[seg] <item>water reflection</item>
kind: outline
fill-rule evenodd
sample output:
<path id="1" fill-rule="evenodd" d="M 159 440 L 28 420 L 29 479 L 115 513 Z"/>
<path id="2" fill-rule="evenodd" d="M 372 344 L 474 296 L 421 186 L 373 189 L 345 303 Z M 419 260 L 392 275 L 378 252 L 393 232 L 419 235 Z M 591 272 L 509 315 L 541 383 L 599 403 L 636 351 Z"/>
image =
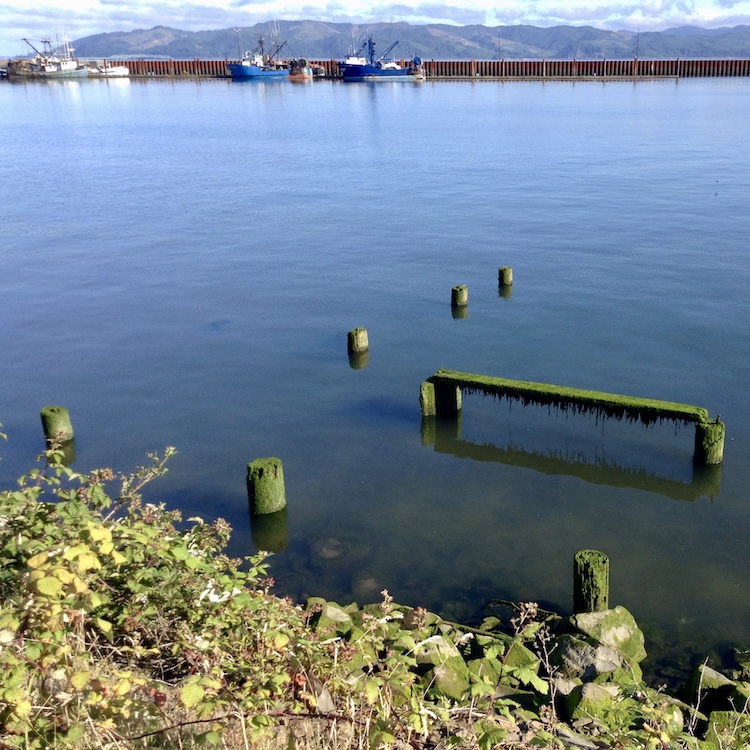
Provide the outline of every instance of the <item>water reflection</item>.
<path id="1" fill-rule="evenodd" d="M 75 438 L 62 442 L 58 449 L 62 454 L 60 463 L 64 466 L 68 466 L 75 462 L 76 458 Z"/>
<path id="2" fill-rule="evenodd" d="M 482 462 L 490 462 L 532 469 L 543 474 L 575 477 L 590 483 L 621 488 L 631 488 L 656 493 L 675 499 L 693 502 L 705 496 L 713 497 L 719 494 L 721 487 L 721 465 L 707 466 L 694 465 L 691 481 L 683 482 L 659 476 L 654 472 L 641 468 L 616 464 L 599 457 L 589 460 L 582 453 L 570 455 L 546 454 L 512 445 L 501 447 L 491 443 L 479 444 L 461 439 L 461 414 L 457 418 L 423 417 L 420 429 L 421 439 L 424 446 L 433 446 L 437 452 Z"/>
<path id="3" fill-rule="evenodd" d="M 286 550 L 289 544 L 289 538 L 287 508 L 271 513 L 254 515 L 250 513 L 251 535 L 254 546 L 258 551 L 279 552 Z"/>
<path id="4" fill-rule="evenodd" d="M 355 370 L 362 369 L 368 366 L 369 362 L 369 349 L 362 351 L 357 351 L 349 350 L 348 355 L 350 368 Z"/>

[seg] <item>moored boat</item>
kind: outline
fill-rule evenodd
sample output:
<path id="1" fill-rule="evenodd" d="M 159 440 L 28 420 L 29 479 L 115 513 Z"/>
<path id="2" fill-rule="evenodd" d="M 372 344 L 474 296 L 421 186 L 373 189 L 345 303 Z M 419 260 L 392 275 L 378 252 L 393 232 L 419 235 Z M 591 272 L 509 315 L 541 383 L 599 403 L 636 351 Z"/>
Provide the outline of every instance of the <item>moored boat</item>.
<path id="1" fill-rule="evenodd" d="M 67 35 L 63 34 L 63 40 L 54 46 L 49 38 L 41 39 L 42 49 L 40 50 L 24 37 L 23 41 L 36 53 L 34 57 L 8 61 L 7 72 L 8 76 L 48 78 L 61 78 L 84 77 L 89 76 L 89 70 L 87 66 L 80 63 L 73 55 L 74 50 Z"/>
<path id="2" fill-rule="evenodd" d="M 311 64 L 306 58 L 296 58 L 289 61 L 289 79 L 294 82 L 312 80 L 313 76 L 313 69 Z"/>
<path id="3" fill-rule="evenodd" d="M 102 65 L 99 65 L 89 68 L 91 76 L 98 77 L 124 77 L 129 76 L 130 72 L 129 68 L 125 65 L 113 65 L 105 60 Z"/>
<path id="4" fill-rule="evenodd" d="M 344 81 L 351 82 L 391 80 L 418 81 L 424 79 L 421 59 L 415 56 L 407 67 L 403 67 L 395 61 L 386 57 L 397 45 L 398 41 L 394 42 L 379 58 L 375 58 L 375 44 L 371 36 L 363 44 L 355 55 L 345 58 L 344 62 L 339 64 L 339 68 Z M 360 56 L 366 46 L 367 56 Z"/>
<path id="5" fill-rule="evenodd" d="M 285 46 L 286 42 L 280 43 L 276 41 L 273 45 L 270 52 L 266 52 L 264 38 L 259 34 L 258 44 L 254 50 L 241 53 L 239 63 L 228 63 L 227 65 L 233 80 L 289 78 L 289 65 L 284 61 L 276 59 L 279 52 Z M 238 31 L 238 46 L 239 44 L 239 29 Z"/>

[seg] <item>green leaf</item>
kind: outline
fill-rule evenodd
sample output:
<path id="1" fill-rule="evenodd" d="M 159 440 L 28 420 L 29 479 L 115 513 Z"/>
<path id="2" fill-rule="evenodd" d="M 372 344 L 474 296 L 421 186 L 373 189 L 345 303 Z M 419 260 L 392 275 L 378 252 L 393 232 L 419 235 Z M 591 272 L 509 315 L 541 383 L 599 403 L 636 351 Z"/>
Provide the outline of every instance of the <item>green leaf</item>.
<path id="1" fill-rule="evenodd" d="M 527 668 L 519 667 L 514 672 L 515 676 L 524 684 L 531 685 L 534 689 L 543 694 L 547 694 L 549 689 L 549 685 L 544 679 L 540 678 L 534 670 Z"/>
<path id="2" fill-rule="evenodd" d="M 112 639 L 112 632 L 113 628 L 112 623 L 108 621 L 101 618 L 93 618 L 93 622 L 106 637 L 111 641 Z"/>
<path id="3" fill-rule="evenodd" d="M 46 562 L 49 558 L 49 552 L 45 551 L 30 558 L 27 562 L 28 567 L 34 569 L 38 568 Z"/>
<path id="4" fill-rule="evenodd" d="M 74 674 L 70 679 L 71 685 L 77 689 L 77 690 L 81 690 L 89 683 L 91 675 L 90 671 L 83 671 Z"/>
<path id="5" fill-rule="evenodd" d="M 171 554 L 178 560 L 186 560 L 190 555 L 190 554 L 187 548 L 183 546 L 178 547 L 173 547 L 171 550 Z"/>
<path id="6" fill-rule="evenodd" d="M 495 747 L 500 745 L 507 735 L 507 732 L 498 727 L 494 728 L 488 729 L 479 735 L 478 742 L 480 750 L 491 750 Z"/>
<path id="7" fill-rule="evenodd" d="M 375 678 L 367 677 L 365 683 L 365 696 L 369 705 L 373 705 L 377 701 L 381 686 L 380 681 Z"/>
<path id="8" fill-rule="evenodd" d="M 66 738 L 68 742 L 73 743 L 73 745 L 78 746 L 80 741 L 85 736 L 86 730 L 83 725 L 76 724 L 76 725 L 71 726 L 67 733 Z"/>
<path id="9" fill-rule="evenodd" d="M 33 582 L 32 588 L 44 596 L 55 597 L 59 596 L 62 590 L 62 584 L 60 580 L 55 577 L 46 576 Z"/>
<path id="10" fill-rule="evenodd" d="M 184 706 L 189 709 L 195 706 L 202 701 L 205 691 L 203 687 L 194 682 L 188 684 L 183 687 L 180 693 L 180 698 Z"/>

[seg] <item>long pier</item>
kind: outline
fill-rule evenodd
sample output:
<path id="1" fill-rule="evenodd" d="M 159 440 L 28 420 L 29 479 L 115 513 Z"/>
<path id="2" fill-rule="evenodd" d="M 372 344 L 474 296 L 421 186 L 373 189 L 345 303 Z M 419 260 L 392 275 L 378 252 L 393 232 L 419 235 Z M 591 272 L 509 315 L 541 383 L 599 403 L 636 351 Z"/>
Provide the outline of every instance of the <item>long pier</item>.
<path id="1" fill-rule="evenodd" d="M 525 60 L 423 60 L 423 70 L 427 80 L 600 80 L 713 77 L 750 77 L 750 59 L 669 59 L 649 60 L 636 58 L 613 60 L 555 60 L 547 59 Z M 237 60 L 150 60 L 140 59 L 125 61 L 130 70 L 130 77 L 230 77 L 227 65 Z M 338 62 L 333 60 L 311 61 L 313 65 L 326 71 L 322 77 L 332 79 L 339 78 Z M 409 61 L 401 60 L 400 64 L 405 67 L 409 65 Z"/>

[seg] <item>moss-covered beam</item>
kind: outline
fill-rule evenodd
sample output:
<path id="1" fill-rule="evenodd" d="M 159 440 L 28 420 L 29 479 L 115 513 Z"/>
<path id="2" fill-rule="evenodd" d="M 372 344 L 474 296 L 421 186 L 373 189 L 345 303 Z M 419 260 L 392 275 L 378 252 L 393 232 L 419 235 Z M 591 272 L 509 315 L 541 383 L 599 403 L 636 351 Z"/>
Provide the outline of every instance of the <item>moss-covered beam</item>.
<path id="1" fill-rule="evenodd" d="M 693 423 L 705 423 L 709 421 L 708 410 L 701 407 L 653 399 L 635 397 L 547 384 L 501 378 L 442 369 L 427 380 L 437 386 L 454 386 L 466 392 L 481 392 L 502 397 L 521 399 L 526 404 L 551 405 L 564 409 L 571 407 L 577 408 L 581 411 L 591 411 L 619 418 L 626 417 L 640 420 L 647 423 L 663 419 L 668 419 Z"/>

